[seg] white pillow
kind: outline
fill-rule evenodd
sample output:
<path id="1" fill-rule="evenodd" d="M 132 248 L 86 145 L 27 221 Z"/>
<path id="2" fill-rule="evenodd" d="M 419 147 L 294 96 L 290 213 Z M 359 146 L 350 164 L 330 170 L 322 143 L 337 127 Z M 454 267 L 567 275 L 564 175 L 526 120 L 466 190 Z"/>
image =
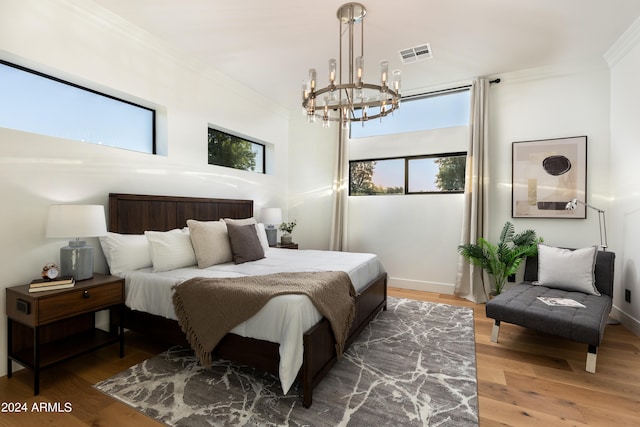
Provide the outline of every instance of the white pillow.
<path id="1" fill-rule="evenodd" d="M 576 291 L 588 294 L 596 295 L 600 295 L 595 285 L 595 277 L 594 273 L 596 257 L 598 248 L 596 246 L 573 250 L 553 247 L 542 244 L 538 244 L 538 281 L 533 283 L 535 284 L 551 288 L 557 288 L 570 291 Z"/>
<path id="2" fill-rule="evenodd" d="M 268 239 L 266 235 L 265 227 L 263 223 L 258 224 L 254 217 L 249 218 L 241 219 L 236 219 L 224 218 L 223 222 L 238 225 L 249 225 L 253 224 L 256 225 L 256 232 L 258 236 L 260 243 L 263 248 L 265 252 L 269 247 Z"/>
<path id="3" fill-rule="evenodd" d="M 122 273 L 152 266 L 152 263 L 149 243 L 145 235 L 120 234 L 116 233 L 108 232 L 106 236 L 99 237 L 100 243 L 110 270 L 111 274 L 116 275 Z"/>
<path id="4" fill-rule="evenodd" d="M 196 264 L 196 258 L 189 234 L 178 230 L 178 232 L 171 231 L 167 232 L 145 231 L 145 235 L 150 245 L 151 258 L 153 265 L 153 271 L 156 272 L 172 270 L 178 268 L 191 266 Z"/>
<path id="5" fill-rule="evenodd" d="M 226 224 L 224 221 L 198 221 L 189 219 L 187 223 L 191 240 L 199 268 L 205 268 L 214 265 L 231 262 L 233 261 Z"/>

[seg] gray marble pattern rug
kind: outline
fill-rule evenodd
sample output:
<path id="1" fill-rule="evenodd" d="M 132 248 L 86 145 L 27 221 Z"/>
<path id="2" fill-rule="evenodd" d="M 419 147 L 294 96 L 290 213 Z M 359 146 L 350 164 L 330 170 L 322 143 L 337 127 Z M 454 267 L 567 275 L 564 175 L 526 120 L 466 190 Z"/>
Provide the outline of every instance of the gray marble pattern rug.
<path id="1" fill-rule="evenodd" d="M 151 418 L 171 426 L 448 426 L 461 427 L 478 425 L 475 347 L 472 309 L 405 299 L 389 298 L 387 311 L 381 312 L 350 347 L 314 391 L 313 404 L 308 410 L 303 407 L 299 389 L 296 385 L 284 397 L 277 377 L 219 359 L 208 371 L 200 366 L 190 349 L 172 348 L 95 385 L 97 389 L 139 410 Z"/>

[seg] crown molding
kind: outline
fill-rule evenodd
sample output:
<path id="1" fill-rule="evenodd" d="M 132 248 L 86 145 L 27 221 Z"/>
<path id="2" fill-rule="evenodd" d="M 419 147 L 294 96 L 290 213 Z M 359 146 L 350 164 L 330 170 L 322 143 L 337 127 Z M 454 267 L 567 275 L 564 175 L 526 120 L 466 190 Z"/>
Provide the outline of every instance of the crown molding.
<path id="1" fill-rule="evenodd" d="M 601 59 L 597 60 L 589 59 L 590 60 L 576 61 L 560 64 L 556 64 L 549 66 L 544 66 L 526 69 L 500 74 L 501 82 L 497 87 L 499 87 L 503 84 L 511 84 L 526 83 L 536 81 L 579 75 L 596 72 L 608 71 L 609 69 L 605 61 Z"/>
<path id="2" fill-rule="evenodd" d="M 634 22 L 622 35 L 609 49 L 603 56 L 611 69 L 614 66 L 629 53 L 632 49 L 640 44 L 640 17 L 634 21 Z"/>

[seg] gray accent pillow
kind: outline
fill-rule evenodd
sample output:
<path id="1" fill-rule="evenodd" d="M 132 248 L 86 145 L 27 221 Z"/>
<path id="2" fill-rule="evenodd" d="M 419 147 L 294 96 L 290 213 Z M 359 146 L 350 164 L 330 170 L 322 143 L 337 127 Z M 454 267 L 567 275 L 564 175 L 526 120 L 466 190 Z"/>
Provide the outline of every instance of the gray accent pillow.
<path id="1" fill-rule="evenodd" d="M 237 264 L 258 260 L 264 258 L 264 250 L 256 232 L 256 224 L 242 225 L 227 223 L 227 227 L 233 260 Z"/>
<path id="2" fill-rule="evenodd" d="M 598 248 L 596 246 L 573 250 L 548 246 L 543 244 L 538 244 L 538 280 L 533 284 L 547 287 L 580 292 L 587 294 L 600 295 L 595 285 L 595 274 L 594 276 L 596 257 Z"/>
<path id="3" fill-rule="evenodd" d="M 235 219 L 225 218 L 223 219 L 226 224 L 243 225 L 247 225 L 252 224 L 256 225 L 256 230 L 257 234 L 266 256 L 266 251 L 269 247 L 269 245 L 264 226 L 264 224 L 260 224 L 252 217 L 248 218 L 240 219 Z"/>

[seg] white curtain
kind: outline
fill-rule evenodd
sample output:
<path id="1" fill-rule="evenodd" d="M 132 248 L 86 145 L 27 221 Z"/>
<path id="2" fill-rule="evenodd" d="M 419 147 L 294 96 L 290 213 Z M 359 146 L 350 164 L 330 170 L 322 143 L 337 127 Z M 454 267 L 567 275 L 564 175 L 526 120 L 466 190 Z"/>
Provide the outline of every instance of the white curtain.
<path id="1" fill-rule="evenodd" d="M 347 232 L 348 210 L 348 196 L 349 174 L 348 149 L 348 129 L 343 129 L 338 125 L 338 141 L 334 174 L 333 191 L 333 211 L 331 232 L 330 239 L 330 250 L 339 251 L 347 251 Z"/>
<path id="2" fill-rule="evenodd" d="M 488 135 L 489 119 L 489 79 L 477 79 L 472 83 L 471 96 L 470 136 L 467 158 L 465 182 L 465 202 L 463 212 L 463 220 L 460 244 L 475 243 L 479 237 L 487 237 L 488 231 L 488 196 L 489 174 L 489 139 Z M 481 268 L 472 265 L 461 256 L 459 256 L 456 283 L 454 291 L 455 295 L 478 303 L 487 302 L 487 289 L 490 285 Z"/>

